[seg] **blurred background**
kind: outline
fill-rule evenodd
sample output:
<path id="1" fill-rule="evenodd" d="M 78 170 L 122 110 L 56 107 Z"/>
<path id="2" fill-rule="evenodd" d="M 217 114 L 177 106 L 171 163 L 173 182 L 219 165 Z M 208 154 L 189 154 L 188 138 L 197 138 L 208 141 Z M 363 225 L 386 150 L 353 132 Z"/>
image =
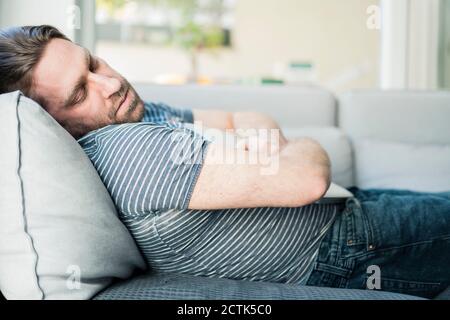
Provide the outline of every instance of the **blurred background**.
<path id="1" fill-rule="evenodd" d="M 319 85 L 337 93 L 357 88 L 410 89 L 435 89 L 450 88 L 450 0 L 215 0 L 0 0 L 0 27 L 16 25 L 49 24 L 57 26 L 71 38 L 104 59 L 132 82 L 180 85 L 186 83 L 213 84 L 290 85 Z"/>

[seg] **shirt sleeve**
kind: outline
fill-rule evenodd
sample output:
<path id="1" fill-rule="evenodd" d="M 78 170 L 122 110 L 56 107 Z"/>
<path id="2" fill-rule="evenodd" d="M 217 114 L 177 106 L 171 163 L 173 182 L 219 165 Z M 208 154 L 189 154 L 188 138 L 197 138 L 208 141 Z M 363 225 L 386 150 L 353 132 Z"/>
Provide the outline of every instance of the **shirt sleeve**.
<path id="1" fill-rule="evenodd" d="M 91 158 L 108 190 L 121 214 L 127 216 L 140 216 L 168 209 L 187 209 L 197 179 L 201 169 L 209 141 L 198 133 L 187 128 L 173 127 L 151 123 L 139 123 L 135 124 L 116 125 L 107 132 L 99 134 L 96 139 L 96 153 Z"/>
<path id="2" fill-rule="evenodd" d="M 147 102 L 145 105 L 146 112 L 145 115 L 145 120 L 152 122 L 162 122 L 173 121 L 178 122 L 193 123 L 194 119 L 192 110 L 188 109 L 176 108 L 160 102 L 156 103 L 151 102 Z"/>

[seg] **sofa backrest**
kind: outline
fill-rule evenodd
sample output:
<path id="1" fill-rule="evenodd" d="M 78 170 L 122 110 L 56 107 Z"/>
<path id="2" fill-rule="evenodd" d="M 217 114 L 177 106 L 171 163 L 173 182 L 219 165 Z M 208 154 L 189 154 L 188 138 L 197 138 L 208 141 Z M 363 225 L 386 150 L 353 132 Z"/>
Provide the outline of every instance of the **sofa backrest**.
<path id="1" fill-rule="evenodd" d="M 450 91 L 407 91 L 359 90 L 344 94 L 339 99 L 338 124 L 349 135 L 351 139 L 372 138 L 404 143 L 437 144 L 450 144 Z"/>
<path id="2" fill-rule="evenodd" d="M 407 189 L 422 191 L 450 191 L 450 92 L 359 90 L 344 94 L 340 98 L 338 121 L 339 125 L 350 138 L 354 155 L 354 166 L 355 184 L 362 188 L 384 188 Z"/>
<path id="3" fill-rule="evenodd" d="M 330 92 L 318 87 L 296 87 L 272 85 L 268 86 L 238 85 L 210 85 L 200 86 L 196 85 L 168 86 L 141 84 L 133 84 L 142 99 L 157 102 L 164 102 L 170 105 L 183 108 L 216 109 L 231 111 L 257 111 L 266 113 L 272 116 L 286 132 L 304 126 L 336 126 L 337 108 L 336 98 Z"/>

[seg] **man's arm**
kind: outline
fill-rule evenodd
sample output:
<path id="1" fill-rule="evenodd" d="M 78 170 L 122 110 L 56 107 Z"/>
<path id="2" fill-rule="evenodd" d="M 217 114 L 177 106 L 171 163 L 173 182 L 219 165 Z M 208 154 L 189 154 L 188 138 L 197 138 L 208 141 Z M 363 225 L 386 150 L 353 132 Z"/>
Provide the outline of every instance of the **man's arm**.
<path id="1" fill-rule="evenodd" d="M 194 122 L 200 123 L 202 126 L 224 130 L 230 129 L 234 129 L 233 120 L 233 113 L 219 110 L 208 110 L 192 109 L 193 117 Z"/>
<path id="2" fill-rule="evenodd" d="M 288 144 L 285 148 L 268 156 L 269 161 L 257 162 L 247 161 L 258 152 L 239 142 L 230 144 L 222 139 L 211 140 L 189 128 L 174 128 L 164 124 L 146 123 L 145 122 L 104 127 L 95 138 L 95 151 L 90 152 L 90 157 L 121 214 L 125 216 L 143 215 L 169 209 L 213 209 L 270 206 L 300 206 L 314 201 L 321 197 L 328 187 L 329 177 L 329 163 L 327 155 L 319 145 L 310 139 L 300 139 Z M 234 152 L 236 161 L 229 161 L 223 157 L 224 153 Z"/>
<path id="3" fill-rule="evenodd" d="M 270 156 L 270 164 L 277 161 L 277 170 L 269 174 L 261 174 L 262 170 L 268 164 L 252 164 L 247 161 L 239 163 L 225 163 L 223 155 L 224 152 L 235 152 L 235 159 L 247 159 L 251 156 L 248 150 L 235 148 L 231 146 L 226 146 L 217 140 L 210 144 L 199 176 L 189 203 L 189 209 L 214 209 L 260 207 L 296 207 L 306 205 L 318 200 L 324 195 L 330 184 L 330 162 L 326 153 L 318 143 L 308 138 L 303 138 L 288 143 L 278 152 Z"/>
<path id="4" fill-rule="evenodd" d="M 253 129 L 257 130 L 264 129 L 272 130 L 271 129 L 279 130 L 279 145 L 281 149 L 287 143 L 287 139 L 283 135 L 279 126 L 273 118 L 266 114 L 258 112 L 229 112 L 217 110 L 206 110 L 192 109 L 194 122 L 200 123 L 202 126 L 224 130 L 231 130 L 229 129 L 238 130 L 235 133 L 239 134 L 239 132 L 246 132 L 251 133 Z"/>

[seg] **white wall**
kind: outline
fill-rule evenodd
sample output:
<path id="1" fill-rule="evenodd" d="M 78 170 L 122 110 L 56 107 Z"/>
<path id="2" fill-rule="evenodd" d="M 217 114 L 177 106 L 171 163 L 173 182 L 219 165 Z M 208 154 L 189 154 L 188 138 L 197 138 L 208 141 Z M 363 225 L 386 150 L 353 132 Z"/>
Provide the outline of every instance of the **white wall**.
<path id="1" fill-rule="evenodd" d="M 73 13 L 72 7 L 74 4 L 74 0 L 0 0 L 0 27 L 27 25 L 50 24 L 59 28 L 68 36 L 73 39 L 74 33 L 74 29 L 70 27 L 71 18 Z"/>

